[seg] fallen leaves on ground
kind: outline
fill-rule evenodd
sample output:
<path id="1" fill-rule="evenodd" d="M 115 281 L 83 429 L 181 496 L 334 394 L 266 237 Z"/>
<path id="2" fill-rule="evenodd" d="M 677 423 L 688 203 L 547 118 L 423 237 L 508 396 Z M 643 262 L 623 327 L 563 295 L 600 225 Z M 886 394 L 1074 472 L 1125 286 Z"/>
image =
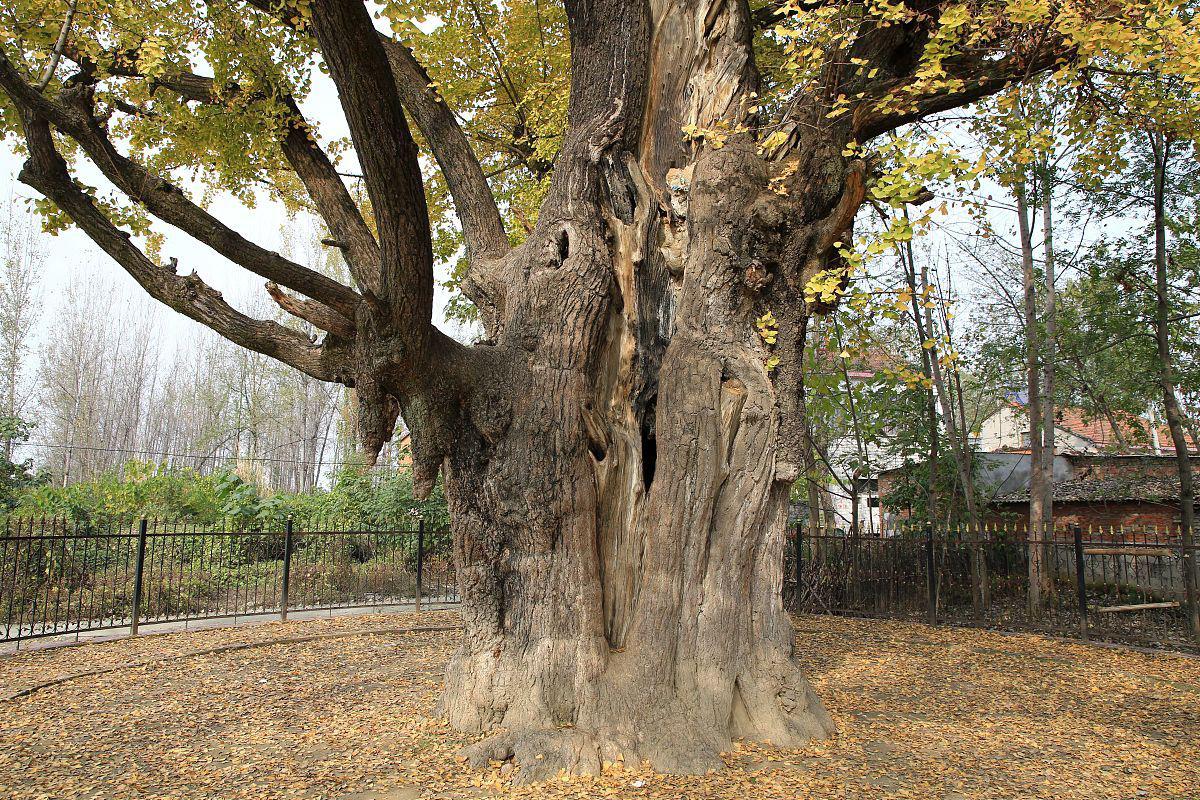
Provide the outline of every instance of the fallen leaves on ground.
<path id="1" fill-rule="evenodd" d="M 466 769 L 453 754 L 470 739 L 429 716 L 457 633 L 387 634 L 387 629 L 453 624 L 453 613 L 340 618 L 169 635 L 29 653 L 0 660 L 0 685 L 11 691 L 57 677 L 219 646 L 358 630 L 362 636 L 291 643 L 170 660 L 75 679 L 0 706 L 0 796 L 14 798 L 221 798 L 307 798 L 311 800 L 417 800 L 421 798 L 819 798 L 910 798 L 914 800 L 1134 798 L 1200 799 L 1200 661 L 1169 655 L 1106 650 L 1034 637 L 835 617 L 799 618 L 799 656 L 838 724 L 839 736 L 792 751 L 736 744 L 724 772 L 699 777 L 657 776 L 645 770 L 613 768 L 598 778 L 577 778 L 536 786 L 512 786 L 506 766 L 482 772 Z"/>

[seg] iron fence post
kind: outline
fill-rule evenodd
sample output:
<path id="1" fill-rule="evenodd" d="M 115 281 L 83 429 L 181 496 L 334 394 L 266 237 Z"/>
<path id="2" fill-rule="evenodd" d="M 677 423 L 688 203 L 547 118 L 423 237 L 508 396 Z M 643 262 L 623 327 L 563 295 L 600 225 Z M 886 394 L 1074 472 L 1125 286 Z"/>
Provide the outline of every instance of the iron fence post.
<path id="1" fill-rule="evenodd" d="M 1072 528 L 1078 601 L 1080 617 L 1080 636 L 1086 641 L 1089 637 L 1088 606 L 1085 578 L 1085 564 L 1081 526 L 1075 523 Z"/>
<path id="2" fill-rule="evenodd" d="M 1180 543 L 1181 567 L 1183 571 L 1186 612 L 1187 620 L 1186 624 L 1192 636 L 1196 641 L 1200 641 L 1200 599 L 1197 595 L 1197 580 L 1196 559 L 1198 549 L 1195 544 L 1194 535 L 1187 535 L 1190 531 L 1181 531 Z"/>
<path id="3" fill-rule="evenodd" d="M 282 571 L 281 602 L 280 619 L 286 622 L 288 614 L 290 595 L 290 570 L 293 547 L 293 519 L 290 514 L 285 521 L 284 555 Z"/>
<path id="4" fill-rule="evenodd" d="M 137 636 L 139 627 L 143 597 L 144 568 L 148 525 L 147 519 L 141 518 L 139 525 L 139 531 L 137 544 L 130 631 L 130 636 Z"/>
<path id="5" fill-rule="evenodd" d="M 926 528 L 925 549 L 925 556 L 927 576 L 927 596 L 928 608 L 927 612 L 929 625 L 936 624 L 937 618 L 937 579 L 935 561 L 933 530 L 931 526 Z"/>
<path id="6" fill-rule="evenodd" d="M 425 529 L 425 521 L 423 517 L 418 522 L 417 552 L 416 575 L 415 600 L 415 610 L 418 614 L 421 612 L 423 580 L 424 543 Z"/>

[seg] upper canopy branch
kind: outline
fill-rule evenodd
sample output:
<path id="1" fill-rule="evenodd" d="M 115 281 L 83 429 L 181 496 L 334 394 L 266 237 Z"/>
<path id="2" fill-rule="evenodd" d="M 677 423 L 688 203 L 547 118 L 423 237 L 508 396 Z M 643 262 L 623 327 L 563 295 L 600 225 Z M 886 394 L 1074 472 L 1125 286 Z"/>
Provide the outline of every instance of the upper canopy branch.
<path id="1" fill-rule="evenodd" d="M 44 96 L 23 78 L 4 54 L 0 52 L 0 87 L 18 108 L 36 115 L 75 140 L 106 177 L 120 190 L 131 198 L 144 204 L 151 213 L 214 249 L 223 256 L 257 274 L 321 301 L 352 319 L 360 298 L 352 289 L 247 240 L 188 199 L 181 189 L 118 152 L 108 135 L 94 116 L 92 88 L 84 83 L 71 84 L 63 91 L 59 102 Z"/>
<path id="2" fill-rule="evenodd" d="M 284 362 L 318 379 L 329 381 L 341 380 L 343 373 L 337 357 L 302 334 L 273 322 L 254 319 L 229 306 L 218 293 L 206 284 L 194 273 L 184 276 L 176 274 L 173 268 L 157 265 L 132 243 L 129 234 L 121 230 L 96 206 L 91 197 L 71 179 L 65 162 L 55 146 L 48 121 L 22 106 L 20 115 L 30 156 L 19 175 L 21 180 L 54 202 L 99 246 L 116 261 L 152 296 L 180 313 L 209 327 L 232 342 Z"/>
<path id="3" fill-rule="evenodd" d="M 213 78 L 186 71 L 179 71 L 153 77 L 151 87 L 165 87 L 185 100 L 211 105 L 223 105 L 230 96 L 243 95 L 245 101 L 274 99 L 286 109 L 284 136 L 280 143 L 281 151 L 306 190 L 316 210 L 341 246 L 351 272 L 360 284 L 366 285 L 379 268 L 379 251 L 378 246 L 358 207 L 328 156 L 316 141 L 294 98 L 284 93 L 255 96 L 245 95 L 239 86 L 219 87 Z M 110 74 L 130 78 L 145 78 L 139 67 L 140 51 L 133 49 L 112 55 L 103 68 Z M 88 75 L 94 75 L 98 68 L 94 60 L 76 51 L 68 45 L 64 55 L 77 63 Z"/>
<path id="4" fill-rule="evenodd" d="M 478 159 L 451 109 L 437 92 L 430 77 L 408 47 L 380 32 L 375 33 L 385 52 L 395 89 L 404 108 L 420 130 L 442 172 L 462 227 L 469 257 L 474 261 L 501 256 L 508 248 L 508 242 L 499 210 Z M 249 5 L 272 16 L 283 24 L 295 27 L 297 18 L 287 15 L 274 0 L 245 0 Z"/>
<path id="5" fill-rule="evenodd" d="M 410 342 L 422 351 L 431 325 L 433 289 L 432 241 L 418 154 L 393 85 L 389 64 L 370 15 L 361 0 L 315 0 L 312 12 L 312 26 L 334 82 L 362 168 L 377 223 L 382 265 L 378 285 L 368 287 L 377 298 L 385 302 L 390 323 L 414 339 Z"/>
<path id="6" fill-rule="evenodd" d="M 971 55 L 950 58 L 944 62 L 945 77 L 926 85 L 912 76 L 882 82 L 869 88 L 854 110 L 852 120 L 855 137 L 863 141 L 933 114 L 958 108 L 1002 91 L 1010 85 L 1065 63 L 1073 55 L 1073 48 L 1057 36 L 1036 39 L 1028 49 L 1016 50 L 1001 58 L 987 58 Z"/>
<path id="7" fill-rule="evenodd" d="M 853 4 L 844 13 L 861 14 L 852 32 L 825 52 L 816 85 L 795 101 L 780 126 L 786 130 L 803 124 L 842 129 L 860 143 L 931 114 L 963 106 L 1000 91 L 1011 84 L 1059 65 L 1073 56 L 1071 44 L 1055 30 L 1053 17 L 1035 24 L 1016 24 L 1000 18 L 990 21 L 976 15 L 999 12 L 980 6 L 945 0 L 904 0 L 874 10 Z M 826 5 L 817 1 L 801 7 Z"/>

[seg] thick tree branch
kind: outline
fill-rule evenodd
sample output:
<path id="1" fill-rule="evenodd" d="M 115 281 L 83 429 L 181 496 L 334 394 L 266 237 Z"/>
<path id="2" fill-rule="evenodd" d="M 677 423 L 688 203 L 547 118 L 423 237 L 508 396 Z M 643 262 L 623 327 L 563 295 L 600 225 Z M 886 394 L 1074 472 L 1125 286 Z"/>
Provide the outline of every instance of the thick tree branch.
<path id="1" fill-rule="evenodd" d="M 508 250 L 508 240 L 494 196 L 471 146 L 449 107 L 431 87 L 433 82 L 409 48 L 391 38 L 381 35 L 401 102 L 423 135 L 443 174 L 463 230 L 469 257 L 475 261 L 496 257 Z"/>
<path id="2" fill-rule="evenodd" d="M 396 91 L 404 108 L 420 130 L 443 174 L 463 230 L 469 256 L 474 262 L 502 255 L 509 247 L 499 209 L 475 153 L 451 110 L 433 86 L 433 81 L 408 47 L 382 33 L 375 32 L 386 53 Z M 280 6 L 272 0 L 245 0 L 248 4 L 289 26 L 294 26 L 294 20 L 281 13 Z"/>
<path id="3" fill-rule="evenodd" d="M 269 283 L 265 286 L 268 293 L 281 309 L 294 316 L 307 322 L 324 331 L 347 340 L 354 339 L 355 329 L 352 322 L 323 304 L 318 302 L 289 296 L 277 284 Z"/>
<path id="4" fill-rule="evenodd" d="M 286 108 L 285 134 L 281 142 L 281 152 L 304 186 L 317 211 L 338 241 L 351 272 L 360 283 L 379 269 L 379 248 L 359 209 L 324 150 L 317 143 L 295 100 L 289 95 L 283 94 L 273 97 Z M 162 86 L 189 101 L 220 106 L 231 96 L 242 93 L 239 86 L 218 87 L 212 78 L 187 72 L 165 74 L 152 79 L 151 88 Z M 132 78 L 145 78 L 138 68 L 139 51 L 131 50 L 113 56 L 104 68 L 110 74 Z M 97 69 L 94 60 L 68 47 L 64 53 L 90 75 Z M 261 97 L 247 96 L 246 100 L 269 99 L 264 93 Z"/>
<path id="5" fill-rule="evenodd" d="M 386 304 L 390 323 L 409 337 L 409 345 L 423 352 L 431 326 L 433 287 L 431 234 L 417 150 L 392 83 L 388 61 L 370 14 L 361 0 L 316 0 L 313 5 L 312 26 L 340 99 L 363 170 L 379 233 L 382 269 L 371 291 Z"/>
<path id="6" fill-rule="evenodd" d="M 955 5 L 942 0 L 901 0 L 908 18 L 900 23 L 871 12 L 864 15 L 852 40 L 845 46 L 827 52 L 820 88 L 799 98 L 782 123 L 782 129 L 796 131 L 773 155 L 777 158 L 795 148 L 803 137 L 797 129 L 804 126 L 845 130 L 851 139 L 860 143 L 930 115 L 967 105 L 1068 61 L 1075 54 L 1067 41 L 1055 31 L 1051 21 L 1034 28 L 995 20 L 983 41 L 962 43 L 963 51 L 930 57 L 928 47 L 946 48 L 946 43 L 936 41 L 944 11 Z"/>
<path id="7" fill-rule="evenodd" d="M 72 181 L 65 162 L 55 147 L 48 121 L 26 108 L 20 108 L 21 118 L 30 155 L 20 174 L 20 180 L 50 199 L 61 209 L 102 249 L 125 269 L 151 296 L 180 313 L 207 326 L 236 344 L 277 359 L 321 380 L 336 381 L 342 379 L 337 359 L 303 335 L 273 322 L 250 318 L 228 305 L 221 296 L 195 274 L 180 276 L 171 268 L 155 264 L 131 242 L 129 234 L 116 227 L 83 190 Z"/>
<path id="8" fill-rule="evenodd" d="M 1073 55 L 1073 50 L 1059 39 L 1052 42 L 1040 42 L 1028 51 L 1014 52 L 1000 59 L 955 58 L 946 60 L 946 78 L 955 82 L 956 88 L 937 86 L 929 91 L 911 90 L 912 78 L 887 81 L 871 88 L 856 108 L 853 117 L 853 129 L 859 141 L 864 141 L 901 126 L 933 114 L 964 106 L 1002 91 L 1010 85 L 1065 63 Z"/>
<path id="9" fill-rule="evenodd" d="M 93 115 L 91 88 L 85 84 L 74 84 L 63 90 L 60 102 L 47 99 L 26 82 L 4 55 L 0 52 L 0 87 L 20 109 L 41 117 L 77 142 L 106 177 L 129 197 L 144 204 L 153 215 L 173 225 L 232 261 L 261 276 L 326 303 L 347 316 L 353 316 L 360 298 L 353 290 L 327 277 L 252 243 L 189 200 L 182 190 L 118 152 Z"/>

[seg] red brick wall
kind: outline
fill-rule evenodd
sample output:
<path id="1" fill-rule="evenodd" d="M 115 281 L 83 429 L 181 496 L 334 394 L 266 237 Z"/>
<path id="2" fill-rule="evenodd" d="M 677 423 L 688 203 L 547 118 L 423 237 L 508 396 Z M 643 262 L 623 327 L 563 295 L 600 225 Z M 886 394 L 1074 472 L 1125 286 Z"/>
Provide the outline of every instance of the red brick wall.
<path id="1" fill-rule="evenodd" d="M 1060 502 L 1054 504 L 1053 514 L 1055 527 L 1066 530 L 1075 525 L 1080 525 L 1085 534 L 1108 537 L 1110 531 L 1122 528 L 1131 528 L 1146 532 L 1174 533 L 1179 521 L 1178 506 L 1143 502 L 1121 502 L 1099 503 Z M 1028 519 L 1028 503 L 1007 503 L 994 505 L 988 512 L 988 524 L 995 525 L 1024 527 Z"/>

